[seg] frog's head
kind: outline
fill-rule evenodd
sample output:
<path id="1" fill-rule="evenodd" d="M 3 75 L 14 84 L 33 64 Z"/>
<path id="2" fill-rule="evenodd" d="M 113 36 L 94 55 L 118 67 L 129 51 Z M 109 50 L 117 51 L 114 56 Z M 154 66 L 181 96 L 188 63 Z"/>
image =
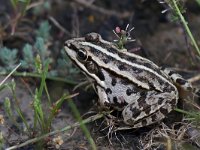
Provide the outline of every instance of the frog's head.
<path id="1" fill-rule="evenodd" d="M 106 54 L 107 49 L 111 48 L 113 44 L 107 41 L 103 40 L 101 36 L 99 34 L 95 33 L 89 33 L 84 37 L 71 39 L 66 41 L 65 44 L 65 50 L 67 54 L 74 63 L 85 73 L 89 76 L 96 80 L 102 81 L 103 79 L 102 72 L 101 74 L 100 68 L 105 65 L 105 62 L 109 63 L 108 62 L 108 57 L 107 52 Z"/>
<path id="2" fill-rule="evenodd" d="M 91 47 L 90 43 L 93 43 L 95 45 L 101 41 L 102 39 L 100 35 L 96 33 L 89 33 L 84 37 L 71 39 L 66 41 L 65 44 L 65 49 L 68 56 L 78 65 L 79 65 L 80 61 L 82 63 L 86 63 L 84 62 L 88 61 L 88 57 L 92 55 L 90 51 L 90 47 Z"/>

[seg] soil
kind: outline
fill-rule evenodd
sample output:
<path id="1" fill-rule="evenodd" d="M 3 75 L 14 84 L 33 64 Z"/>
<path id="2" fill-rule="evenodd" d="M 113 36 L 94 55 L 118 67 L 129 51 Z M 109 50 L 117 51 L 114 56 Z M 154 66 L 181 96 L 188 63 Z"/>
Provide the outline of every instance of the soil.
<path id="1" fill-rule="evenodd" d="M 55 63 L 61 54 L 61 50 L 65 41 L 73 37 L 80 37 L 91 32 L 96 32 L 102 35 L 103 38 L 109 41 L 113 41 L 117 37 L 112 32 L 117 26 L 124 30 L 129 23 L 130 28 L 134 26 L 135 29 L 130 34 L 137 42 L 132 42 L 127 45 L 128 50 L 145 57 L 151 60 L 160 66 L 171 67 L 187 79 L 199 75 L 200 66 L 196 51 L 179 20 L 171 21 L 172 15 L 170 10 L 165 13 L 160 13 L 167 8 L 153 0 L 117 0 L 113 1 L 103 0 L 99 1 L 87 0 L 79 0 L 69 1 L 59 0 L 55 1 L 51 0 L 47 1 L 40 0 L 31 2 L 31 4 L 36 4 L 33 8 L 29 9 L 22 18 L 18 20 L 15 27 L 12 22 L 16 19 L 17 13 L 11 5 L 10 1 L 0 0 L 0 39 L 1 47 L 19 48 L 18 58 L 22 58 L 22 47 L 27 43 L 33 45 L 36 38 L 36 32 L 41 22 L 47 20 L 51 26 L 49 44 L 50 56 L 53 60 L 51 67 L 57 70 Z M 112 137 L 107 137 L 108 129 L 103 130 L 103 127 L 98 130 L 102 120 L 90 123 L 87 126 L 99 150 L 130 149 L 130 150 L 143 149 L 145 144 L 141 142 L 141 138 L 146 136 L 153 128 L 157 128 L 157 125 L 143 129 L 123 131 L 112 134 Z M 72 89 L 76 86 L 65 83 L 47 80 L 47 86 L 52 100 L 56 102 L 65 92 L 70 94 L 79 93 L 73 100 L 77 107 L 81 115 L 93 110 L 97 100 L 97 96 L 91 86 L 88 91 L 84 86 L 74 90 Z M 33 119 L 34 113 L 32 108 L 33 98 L 31 92 L 35 93 L 35 88 L 40 86 L 40 80 L 36 78 L 25 78 L 21 76 L 16 76 L 12 75 L 6 82 L 7 83 L 14 79 L 16 83 L 16 96 L 19 101 L 20 108 L 31 126 L 33 126 Z M 1 131 L 4 138 L 3 149 L 23 142 L 31 138 L 21 134 L 21 132 L 13 125 L 5 111 L 4 101 L 7 96 L 13 103 L 13 95 L 9 88 L 5 88 L 0 95 L 0 114 L 4 115 L 5 124 L 1 126 Z M 85 135 L 80 128 L 76 128 L 60 134 L 63 138 L 64 144 L 61 145 L 60 149 L 73 150 L 91 149 L 90 145 Z M 184 5 L 186 9 L 185 18 L 188 20 L 189 26 L 198 44 L 200 43 L 200 30 L 199 26 L 200 22 L 200 10 L 195 1 L 186 1 Z M 65 127 L 67 125 L 72 125 L 77 121 L 68 104 L 64 103 L 60 111 L 53 121 L 51 131 Z M 73 81 L 80 82 L 85 81 L 85 76 L 80 73 L 74 76 L 68 72 L 64 77 Z M 47 95 L 42 96 L 42 104 L 48 114 L 48 102 Z M 20 126 L 24 126 L 21 118 L 17 115 L 16 108 L 13 106 L 14 115 Z M 34 144 L 18 149 L 37 149 Z M 199 79 L 193 83 L 196 87 L 200 86 Z M 46 149 L 55 149 L 54 145 L 49 146 L 47 143 Z M 40 7 L 46 2 L 51 8 Z M 162 143 L 159 149 L 167 149 Z M 6 77 L 1 76 L 1 81 Z M 39 13 L 33 13 L 38 9 Z M 195 145 L 192 149 L 198 149 Z M 52 19 L 56 20 L 57 25 Z M 174 149 L 178 149 L 175 145 Z M 133 51 L 137 48 L 137 51 Z M 1 66 L 3 67 L 2 61 Z"/>

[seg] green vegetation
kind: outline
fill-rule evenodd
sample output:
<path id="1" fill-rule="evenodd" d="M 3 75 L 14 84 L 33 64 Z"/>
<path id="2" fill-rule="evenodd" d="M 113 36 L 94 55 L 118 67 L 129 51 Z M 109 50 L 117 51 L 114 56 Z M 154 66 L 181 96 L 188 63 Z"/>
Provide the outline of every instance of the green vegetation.
<path id="1" fill-rule="evenodd" d="M 173 19 L 173 20 L 180 21 L 183 25 L 184 29 L 189 37 L 191 41 L 192 45 L 196 50 L 198 56 L 200 59 L 200 50 L 198 45 L 196 41 L 197 41 L 192 34 L 191 30 L 190 29 L 188 24 L 189 24 L 184 17 L 183 14 L 186 13 L 186 9 L 185 9 L 182 1 L 180 0 L 165 0 L 165 1 L 169 6 L 170 7 L 173 14 L 173 17 L 177 19 Z M 194 121 L 192 122 L 196 124 L 195 125 L 199 127 L 200 119 L 199 107 L 195 107 L 197 108 L 194 110 L 189 111 L 183 110 L 176 108 L 175 110 L 178 112 L 185 114 L 186 119 L 189 120 Z M 189 103 L 194 106 L 196 106 L 195 103 L 194 105 L 191 98 Z M 198 0 L 196 0 L 199 5 L 200 3 L 200 1 Z"/>
<path id="2" fill-rule="evenodd" d="M 12 4 L 13 8 L 14 6 L 15 11 L 21 13 L 23 16 L 26 12 L 27 6 L 30 4 L 31 0 L 10 0 Z"/>
<path id="3" fill-rule="evenodd" d="M 7 74 L 20 62 L 21 64 L 20 69 L 22 70 L 26 70 L 26 71 L 20 72 L 16 72 L 12 75 L 20 76 L 21 75 L 25 77 L 26 76 L 31 77 L 42 77 L 36 72 L 35 65 L 35 60 L 34 60 L 37 54 L 40 56 L 41 62 L 44 66 L 48 61 L 51 66 L 53 58 L 50 55 L 52 51 L 48 49 L 48 45 L 47 44 L 50 37 L 50 31 L 51 27 L 48 22 L 49 21 L 45 21 L 40 24 L 40 25 L 38 30 L 36 31 L 37 35 L 36 40 L 33 46 L 28 43 L 25 43 L 24 47 L 22 49 L 22 57 L 21 59 L 18 57 L 19 51 L 18 49 L 11 49 L 7 47 L 4 47 L 0 48 L 0 61 L 2 62 L 2 66 L 0 66 L 0 74 L 3 75 Z M 53 80 L 63 81 L 70 84 L 74 84 L 77 82 L 73 81 L 69 81 L 73 79 L 71 78 L 65 78 L 66 74 L 75 75 L 79 73 L 79 70 L 73 67 L 71 62 L 68 57 L 64 54 L 64 50 L 62 48 L 61 51 L 61 57 L 57 59 L 57 64 L 55 64 L 55 69 L 50 70 L 47 74 L 47 78 Z M 59 77 L 56 76 L 63 76 L 63 78 Z M 31 73 L 29 72 L 28 71 L 31 71 Z"/>
<path id="4" fill-rule="evenodd" d="M 197 52 L 200 58 L 200 50 L 194 37 L 192 34 L 192 33 L 188 25 L 188 23 L 185 19 L 183 15 L 183 13 L 185 13 L 186 12 L 184 8 L 183 4 L 181 0 L 165 0 L 165 1 L 169 6 L 170 7 L 174 17 L 179 19 L 183 25 L 191 41 Z"/>

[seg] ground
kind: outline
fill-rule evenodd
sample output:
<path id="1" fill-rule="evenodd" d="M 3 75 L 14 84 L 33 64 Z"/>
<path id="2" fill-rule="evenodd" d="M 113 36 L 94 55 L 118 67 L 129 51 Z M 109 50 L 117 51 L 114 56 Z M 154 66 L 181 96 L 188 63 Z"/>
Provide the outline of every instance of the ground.
<path id="1" fill-rule="evenodd" d="M 131 32 L 131 36 L 137 41 L 127 45 L 128 50 L 151 60 L 160 66 L 170 67 L 191 81 L 195 87 L 200 87 L 199 72 L 200 68 L 197 53 L 190 40 L 183 26 L 177 18 L 173 17 L 170 10 L 165 13 L 160 13 L 169 7 L 162 6 L 158 1 L 152 0 L 122 0 L 108 1 L 80 0 L 68 1 L 60 0 L 56 1 L 50 0 L 35 0 L 30 2 L 27 10 L 22 16 L 18 17 L 25 4 L 19 4 L 14 7 L 11 5 L 11 1 L 6 1 L 0 0 L 0 41 L 1 45 L 0 50 L 6 47 L 14 51 L 14 48 L 18 49 L 15 64 L 24 59 L 23 48 L 25 44 L 36 45 L 36 40 L 41 34 L 48 50 L 45 53 L 44 59 L 51 58 L 51 62 L 48 68 L 50 73 L 54 77 L 60 77 L 74 82 L 72 83 L 48 79 L 46 81 L 50 97 L 54 103 L 57 100 L 65 93 L 73 94 L 78 93 L 80 94 L 72 99 L 77 107 L 81 115 L 90 112 L 94 109 L 97 100 L 97 96 L 92 88 L 87 84 L 74 90 L 72 89 L 79 83 L 87 80 L 67 59 L 67 65 L 59 64 L 58 59 L 63 58 L 62 54 L 64 42 L 73 37 L 79 37 L 83 36 L 87 33 L 94 32 L 101 34 L 103 38 L 109 41 L 113 41 L 116 37 L 112 32 L 117 26 L 124 30 L 127 25 L 136 28 Z M 172 141 L 178 138 L 183 139 L 179 133 L 185 133 L 188 126 L 184 123 L 185 126 L 179 125 L 174 130 L 173 137 L 168 137 L 167 133 L 160 139 L 160 131 L 158 125 L 144 129 L 123 131 L 108 137 L 108 129 L 100 128 L 102 120 L 98 120 L 91 123 L 87 126 L 95 142 L 98 149 L 132 149 L 132 150 L 144 148 L 151 149 L 148 145 L 152 144 L 150 138 L 155 142 L 171 141 L 174 149 L 180 149 L 178 145 L 184 141 Z M 1 127 L 1 132 L 4 138 L 3 144 L 1 144 L 3 149 L 26 141 L 36 136 L 28 137 L 20 133 L 21 132 L 11 120 L 6 112 L 4 101 L 7 96 L 11 101 L 15 119 L 22 130 L 24 125 L 22 120 L 16 110 L 13 94 L 8 87 L 0 91 L 0 113 L 4 118 L 4 123 Z M 32 76 L 26 77 L 22 75 L 13 74 L 5 83 L 10 83 L 14 78 L 16 85 L 15 93 L 21 109 L 29 125 L 33 128 L 33 120 L 34 112 L 32 106 L 36 87 L 40 88 L 40 79 Z M 63 138 L 64 144 L 61 145 L 60 149 L 91 149 L 88 141 L 85 135 L 79 127 L 60 134 Z M 199 27 L 200 21 L 200 6 L 194 1 L 185 1 L 184 5 L 186 12 L 183 16 L 188 20 L 189 26 L 198 44 L 200 43 L 200 31 Z M 74 124 L 77 120 L 67 103 L 63 102 L 59 112 L 53 120 L 52 127 L 48 132 Z M 49 111 L 48 102 L 48 95 L 43 94 L 42 98 L 42 105 L 47 115 Z M 26 63 L 32 67 L 18 68 L 18 72 L 37 72 L 30 64 L 32 63 Z M 5 59 L 1 59 L 1 73 L 12 71 L 6 68 L 9 63 L 4 62 Z M 55 145 L 49 144 L 46 139 L 46 144 L 43 143 L 47 149 L 55 149 Z M 190 129 L 193 131 L 188 131 L 189 136 L 193 136 L 194 132 L 200 134 L 196 129 Z M 27 145 L 24 149 L 36 149 L 36 145 Z M 39 29 L 46 20 L 49 24 L 39 31 Z M 32 48 L 35 58 L 38 51 Z M 168 129 L 168 126 L 162 125 L 162 129 Z M 159 149 L 165 149 L 165 145 L 161 145 Z M 0 79 L 2 80 L 7 76 L 4 74 Z M 200 142 L 194 142 L 197 146 Z M 192 149 L 199 149 L 193 146 Z M 13 60 L 8 60 L 11 64 Z M 155 135 L 159 135 L 156 140 Z M 51 26 L 49 30 L 47 28 Z"/>

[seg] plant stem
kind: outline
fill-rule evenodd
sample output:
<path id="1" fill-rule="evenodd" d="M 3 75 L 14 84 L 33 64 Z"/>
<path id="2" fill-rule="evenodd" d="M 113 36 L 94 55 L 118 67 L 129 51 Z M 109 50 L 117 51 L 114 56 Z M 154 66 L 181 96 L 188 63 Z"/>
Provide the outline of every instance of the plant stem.
<path id="1" fill-rule="evenodd" d="M 175 111 L 180 112 L 178 113 L 182 113 L 193 117 L 197 116 L 195 114 L 181 109 L 176 108 Z"/>
<path id="2" fill-rule="evenodd" d="M 196 0 L 196 1 L 200 7 L 200 0 Z"/>
<path id="3" fill-rule="evenodd" d="M 84 133 L 87 139 L 91 146 L 92 150 L 96 150 L 97 149 L 94 141 L 90 134 L 90 133 L 85 124 L 84 124 L 79 112 L 76 106 L 72 100 L 73 99 L 69 99 L 68 102 L 68 103 L 71 108 L 73 113 L 80 124 L 80 127 Z"/>
<path id="4" fill-rule="evenodd" d="M 31 139 L 21 144 L 10 147 L 5 150 L 11 150 L 26 146 L 26 145 L 35 143 L 36 142 L 40 140 L 56 134 L 67 131 L 67 130 L 72 129 L 76 127 L 79 127 L 80 125 L 80 123 L 78 122 L 77 122 L 72 125 L 67 126 L 59 130 L 56 130 L 51 132 L 47 134 L 42 135 L 42 136 Z M 85 124 L 92 122 L 101 118 L 105 115 L 103 114 L 99 114 L 92 116 L 84 120 L 83 119 L 81 123 Z"/>
<path id="5" fill-rule="evenodd" d="M 191 32 L 187 24 L 188 24 L 182 14 L 177 4 L 176 0 L 172 0 L 173 3 L 175 8 L 178 15 L 186 30 L 186 31 L 188 34 L 197 52 L 200 57 L 200 50 Z"/>

